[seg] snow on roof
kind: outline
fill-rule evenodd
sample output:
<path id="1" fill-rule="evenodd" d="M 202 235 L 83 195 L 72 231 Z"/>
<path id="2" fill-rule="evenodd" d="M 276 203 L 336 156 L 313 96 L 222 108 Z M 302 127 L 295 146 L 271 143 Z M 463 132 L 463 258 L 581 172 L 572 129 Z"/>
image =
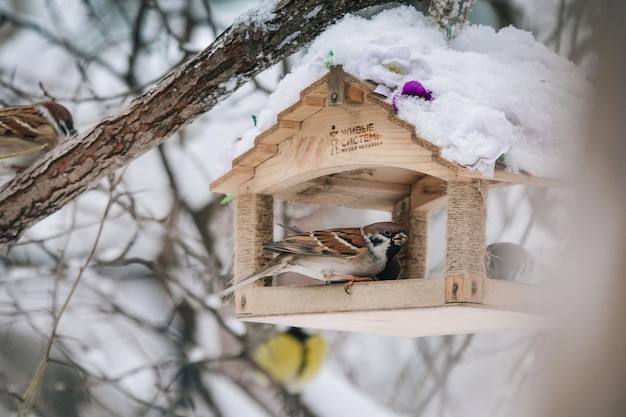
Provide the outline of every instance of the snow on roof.
<path id="1" fill-rule="evenodd" d="M 443 158 L 491 176 L 495 162 L 503 153 L 508 172 L 519 172 L 520 168 L 538 176 L 565 177 L 567 168 L 577 167 L 586 134 L 585 125 L 591 86 L 577 66 L 535 41 L 531 33 L 510 27 L 496 31 L 491 27 L 470 25 L 449 42 L 442 30 L 429 22 L 428 18 L 411 7 L 404 6 L 382 12 L 370 19 L 347 15 L 320 35 L 310 46 L 300 65 L 282 80 L 259 116 L 257 126 L 245 132 L 235 151 L 236 156 L 251 148 L 257 135 L 276 123 L 278 113 L 297 101 L 302 90 L 325 74 L 330 64 L 342 65 L 345 71 L 359 78 L 379 83 L 378 91 L 396 104 L 399 116 L 414 125 L 417 135 L 441 147 Z M 420 97 L 400 94 L 404 85 L 411 81 L 418 81 L 433 95 L 431 102 Z"/>

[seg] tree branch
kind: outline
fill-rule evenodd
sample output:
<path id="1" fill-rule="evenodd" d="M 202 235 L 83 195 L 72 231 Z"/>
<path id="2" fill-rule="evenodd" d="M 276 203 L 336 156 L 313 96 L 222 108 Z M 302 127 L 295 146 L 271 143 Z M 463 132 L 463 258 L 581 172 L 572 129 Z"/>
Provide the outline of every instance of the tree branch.
<path id="1" fill-rule="evenodd" d="M 0 189 L 0 244 L 15 242 L 30 226 L 56 211 L 88 189 L 91 185 L 158 145 L 179 129 L 189 124 L 201 114 L 208 111 L 257 74 L 295 52 L 315 37 L 326 27 L 344 14 L 387 2 L 383 0 L 345 0 L 328 2 L 323 0 L 281 0 L 275 7 L 269 19 L 263 22 L 258 19 L 241 19 L 223 33 L 206 49 L 158 82 L 155 87 L 132 102 L 129 108 L 105 119 L 91 130 L 60 145 Z"/>

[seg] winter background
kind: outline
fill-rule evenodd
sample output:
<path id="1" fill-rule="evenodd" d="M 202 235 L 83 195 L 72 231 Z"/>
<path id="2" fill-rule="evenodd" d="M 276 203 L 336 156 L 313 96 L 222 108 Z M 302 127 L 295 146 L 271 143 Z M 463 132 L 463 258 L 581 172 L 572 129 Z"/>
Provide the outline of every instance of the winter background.
<path id="1" fill-rule="evenodd" d="M 344 38 L 351 28 L 345 26 L 257 77 L 200 119 L 29 230 L 16 246 L 0 249 L 0 415 L 17 415 L 17 407 L 46 351 L 56 317 L 78 277 L 80 282 L 58 325 L 32 415 L 48 416 L 265 416 L 278 415 L 391 417 L 396 416 L 476 416 L 529 415 L 541 394 L 542 371 L 536 368 L 537 352 L 542 349 L 542 335 L 526 333 L 482 334 L 420 338 L 395 338 L 352 333 L 322 332 L 332 349 L 321 374 L 300 393 L 290 393 L 276 385 L 258 383 L 249 354 L 252 348 L 275 331 L 271 327 L 235 321 L 231 308 L 214 295 L 231 280 L 233 243 L 231 207 L 207 188 L 229 165 L 231 157 L 244 151 L 257 131 L 270 125 L 296 92 L 322 75 L 332 40 Z M 124 106 L 185 60 L 207 46 L 233 22 L 249 19 L 260 2 L 245 0 L 168 0 L 131 2 L 79 0 L 0 0 L 0 99 L 3 105 L 22 104 L 52 97 L 71 109 L 79 133 Z M 472 71 L 457 73 L 459 84 L 482 74 L 481 85 L 511 89 L 491 96 L 480 89 L 456 89 L 441 73 L 462 65 L 447 58 L 436 29 L 427 29 L 432 37 L 414 43 L 388 23 L 379 27 L 381 37 L 395 37 L 412 51 L 428 49 L 423 61 L 408 71 L 406 80 L 419 77 L 441 103 L 468 103 L 471 113 L 496 122 L 479 128 L 486 138 L 545 142 L 559 133 L 568 138 L 542 146 L 518 147 L 524 155 L 511 153 L 513 171 L 530 155 L 528 171 L 547 175 L 558 174 L 558 166 L 579 167 L 587 99 L 598 61 L 589 41 L 597 9 L 581 0 L 558 1 L 478 0 L 473 7 L 470 21 L 497 29 L 510 25 L 530 32 L 508 31 L 511 48 L 480 28 L 456 40 L 457 49 L 495 56 L 511 65 L 491 74 L 481 59 L 465 58 Z M 487 242 L 507 241 L 522 244 L 536 261 L 535 283 L 549 281 L 563 266 L 563 243 L 569 240 L 570 191 L 515 185 L 490 192 Z M 276 218 L 304 229 L 361 225 L 388 218 L 390 214 L 277 202 Z M 446 212 L 432 212 L 428 266 L 431 277 L 443 271 Z M 536 49 L 531 32 L 546 63 L 535 75 L 557 83 L 554 94 L 525 86 L 527 71 L 514 72 L 525 61 L 524 48 Z M 356 75 L 370 67 L 351 55 L 347 43 L 335 42 L 333 57 Z M 509 142 L 489 148 L 481 158 L 491 162 L 510 147 Z M 449 159 L 468 154 L 472 145 L 452 143 Z M 461 116 L 445 120 L 458 125 L 458 137 L 478 129 L 464 124 Z M 407 100 L 399 105 L 400 115 L 412 113 L 408 106 L 426 107 L 423 102 Z M 423 119 L 415 122 L 436 133 L 443 125 Z M 559 107 L 554 121 L 544 114 L 552 99 Z M 488 106 L 496 102 L 509 117 L 498 119 Z M 371 52 L 372 59 L 400 59 L 405 55 L 392 56 Z M 524 133 L 511 121 L 529 121 Z M 365 11 L 360 16 L 370 18 L 385 8 Z M 417 8 L 425 12 L 428 2 L 415 2 Z M 251 115 L 260 116 L 256 129 Z M 392 90 L 405 79 L 392 81 Z"/>

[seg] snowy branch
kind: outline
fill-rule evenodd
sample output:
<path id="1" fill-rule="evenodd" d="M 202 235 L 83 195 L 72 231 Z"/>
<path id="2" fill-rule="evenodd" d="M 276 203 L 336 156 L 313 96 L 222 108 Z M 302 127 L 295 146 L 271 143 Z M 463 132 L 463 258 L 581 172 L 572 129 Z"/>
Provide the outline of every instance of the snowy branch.
<path id="1" fill-rule="evenodd" d="M 366 7 L 387 3 L 383 0 L 349 0 L 330 2 L 319 0 L 294 1 L 282 0 L 271 10 L 264 4 L 241 18 L 206 49 L 157 83 L 155 87 L 133 101 L 129 107 L 104 120 L 89 131 L 64 143 L 17 176 L 0 191 L 0 244 L 16 242 L 30 226 L 63 207 L 101 179 L 160 144 L 178 130 L 194 121 L 198 116 L 210 110 L 257 74 L 295 52 L 315 37 L 327 26 L 343 15 Z"/>

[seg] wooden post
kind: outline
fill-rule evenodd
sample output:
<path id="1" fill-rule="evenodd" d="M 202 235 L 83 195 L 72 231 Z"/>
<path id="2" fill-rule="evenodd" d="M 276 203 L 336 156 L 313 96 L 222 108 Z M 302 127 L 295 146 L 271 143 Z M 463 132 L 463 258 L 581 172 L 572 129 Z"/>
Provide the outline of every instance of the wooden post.
<path id="1" fill-rule="evenodd" d="M 415 210 L 411 207 L 411 198 L 407 197 L 394 205 L 393 216 L 393 221 L 401 224 L 408 228 L 409 241 L 406 249 L 402 250 L 399 256 L 403 269 L 400 278 L 426 278 L 427 262 L 426 263 L 429 220 L 429 214 L 427 211 Z"/>
<path id="2" fill-rule="evenodd" d="M 234 278 L 235 282 L 240 281 L 259 269 L 271 258 L 270 254 L 265 253 L 260 244 L 273 241 L 273 199 L 272 195 L 250 194 L 237 195 L 235 202 L 235 240 L 236 244 L 235 251 Z M 265 281 L 262 285 L 268 285 Z"/>
<path id="3" fill-rule="evenodd" d="M 339 105 L 343 103 L 345 94 L 344 73 L 342 65 L 331 65 L 330 70 L 328 85 L 328 105 L 333 106 Z"/>
<path id="4" fill-rule="evenodd" d="M 411 276 L 413 278 L 426 278 L 427 268 L 428 233 L 430 215 L 428 211 L 415 210 L 411 212 L 410 221 L 410 240 L 414 243 L 409 245 L 410 251 L 409 249 L 410 256 L 408 264 L 409 264 L 409 270 L 414 272 L 415 275 Z"/>
<path id="5" fill-rule="evenodd" d="M 486 203 L 488 193 L 487 182 L 480 179 L 453 178 L 448 184 L 448 204 L 446 270 L 446 302 L 482 302 L 482 289 L 486 271 L 485 263 Z"/>

